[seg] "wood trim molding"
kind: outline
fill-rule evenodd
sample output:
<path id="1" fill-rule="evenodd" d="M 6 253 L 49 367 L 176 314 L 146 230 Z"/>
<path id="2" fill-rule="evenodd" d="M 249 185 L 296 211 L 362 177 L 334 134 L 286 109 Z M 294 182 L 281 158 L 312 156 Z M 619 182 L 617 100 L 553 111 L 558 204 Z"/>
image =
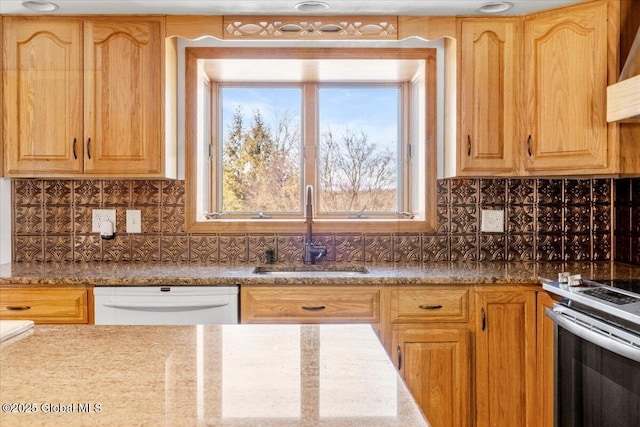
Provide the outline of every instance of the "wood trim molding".
<path id="1" fill-rule="evenodd" d="M 338 39 L 349 40 L 397 40 L 398 18 L 394 16 L 243 16 L 224 16 L 223 21 L 223 39 L 258 39 L 262 40 L 277 39 L 305 39 L 328 40 Z"/>

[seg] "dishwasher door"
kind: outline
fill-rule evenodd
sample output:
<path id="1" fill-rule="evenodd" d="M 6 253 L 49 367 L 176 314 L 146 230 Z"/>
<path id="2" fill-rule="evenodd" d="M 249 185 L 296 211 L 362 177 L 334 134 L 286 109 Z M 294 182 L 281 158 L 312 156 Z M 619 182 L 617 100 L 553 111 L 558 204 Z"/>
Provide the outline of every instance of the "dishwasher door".
<path id="1" fill-rule="evenodd" d="M 165 286 L 131 287 L 94 287 L 95 325 L 187 325 L 210 324 L 235 324 L 239 323 L 238 301 L 239 297 L 238 286 Z"/>

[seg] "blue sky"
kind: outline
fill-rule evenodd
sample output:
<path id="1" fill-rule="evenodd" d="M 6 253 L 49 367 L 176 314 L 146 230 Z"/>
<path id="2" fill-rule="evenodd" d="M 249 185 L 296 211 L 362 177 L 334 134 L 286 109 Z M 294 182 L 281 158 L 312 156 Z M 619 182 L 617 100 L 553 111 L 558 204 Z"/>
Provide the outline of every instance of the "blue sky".
<path id="1" fill-rule="evenodd" d="M 369 136 L 370 141 L 385 146 L 397 143 L 398 130 L 397 125 L 398 117 L 397 86 L 369 88 L 361 86 L 354 89 L 343 87 L 325 87 L 320 88 L 321 109 L 319 113 L 322 124 L 330 123 L 333 131 L 342 131 L 346 128 L 356 132 L 362 129 Z M 281 111 L 286 110 L 299 116 L 301 110 L 300 99 L 300 89 L 291 87 L 266 88 L 250 87 L 223 87 L 223 132 L 226 133 L 238 105 L 242 105 L 244 114 L 248 119 L 252 116 L 255 109 L 259 109 L 267 123 L 273 122 L 271 112 L 275 110 Z"/>

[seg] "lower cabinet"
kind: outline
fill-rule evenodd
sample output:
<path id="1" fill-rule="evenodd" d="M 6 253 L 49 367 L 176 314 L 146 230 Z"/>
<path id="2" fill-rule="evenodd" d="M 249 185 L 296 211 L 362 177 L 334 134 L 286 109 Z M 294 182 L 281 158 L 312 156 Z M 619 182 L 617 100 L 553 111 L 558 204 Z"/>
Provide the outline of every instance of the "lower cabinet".
<path id="1" fill-rule="evenodd" d="M 475 368 L 476 424 L 479 427 L 490 426 L 540 426 L 536 402 L 537 386 L 536 363 L 536 291 L 502 287 L 476 287 L 475 298 L 476 303 Z"/>
<path id="2" fill-rule="evenodd" d="M 544 313 L 544 308 L 552 305 L 554 300 L 537 285 L 446 285 L 321 286 L 241 286 L 241 323 L 370 323 L 378 333 L 393 362 L 431 425 L 435 427 L 445 426 L 540 427 L 553 425 L 553 324 Z"/>
<path id="3" fill-rule="evenodd" d="M 258 286 L 242 286 L 240 291 L 241 311 L 240 317 L 241 323 L 370 323 L 379 335 L 380 328 L 380 287 L 374 286 Z"/>
<path id="4" fill-rule="evenodd" d="M 472 425 L 471 372 L 471 332 L 469 328 L 471 288 L 467 286 L 404 286 L 390 287 L 388 292 L 389 308 L 388 324 L 391 330 L 390 354 L 406 384 L 431 425 L 437 427 Z"/>
<path id="5" fill-rule="evenodd" d="M 92 310 L 91 293 L 85 287 L 0 287 L 0 320 L 32 320 L 36 323 L 68 323 L 81 324 L 92 323 Z"/>
<path id="6" fill-rule="evenodd" d="M 394 329 L 392 335 L 392 358 L 409 389 L 431 425 L 435 427 L 454 426 L 467 426 L 471 424 L 470 373 L 470 332 L 465 329 L 438 329 L 436 325 L 417 329 Z"/>
<path id="7" fill-rule="evenodd" d="M 538 417 L 538 421 L 537 426 L 544 427 L 554 427 L 554 327 L 553 321 L 545 314 L 545 308 L 552 308 L 558 297 L 554 296 L 544 291 L 538 291 L 537 296 L 537 374 Z"/>

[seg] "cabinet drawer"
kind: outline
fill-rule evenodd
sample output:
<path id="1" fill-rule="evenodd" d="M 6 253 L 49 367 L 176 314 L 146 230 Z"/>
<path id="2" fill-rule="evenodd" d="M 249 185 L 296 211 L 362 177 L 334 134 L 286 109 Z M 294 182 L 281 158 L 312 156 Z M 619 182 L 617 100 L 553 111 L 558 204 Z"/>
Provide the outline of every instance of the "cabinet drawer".
<path id="1" fill-rule="evenodd" d="M 32 320 L 37 323 L 88 323 L 88 291 L 84 288 L 0 288 L 0 319 L 25 319 Z"/>
<path id="2" fill-rule="evenodd" d="M 447 321 L 466 322 L 469 318 L 469 298 L 470 290 L 466 288 L 444 288 L 422 287 L 418 288 L 406 287 L 391 289 L 391 322 L 437 322 Z"/>
<path id="3" fill-rule="evenodd" d="M 380 290 L 374 287 L 350 288 L 335 286 L 321 286 L 317 287 L 265 287 L 241 288 L 241 323 L 250 323 L 274 322 L 283 323 L 311 323 L 334 322 L 360 322 L 375 323 L 379 322 Z"/>

